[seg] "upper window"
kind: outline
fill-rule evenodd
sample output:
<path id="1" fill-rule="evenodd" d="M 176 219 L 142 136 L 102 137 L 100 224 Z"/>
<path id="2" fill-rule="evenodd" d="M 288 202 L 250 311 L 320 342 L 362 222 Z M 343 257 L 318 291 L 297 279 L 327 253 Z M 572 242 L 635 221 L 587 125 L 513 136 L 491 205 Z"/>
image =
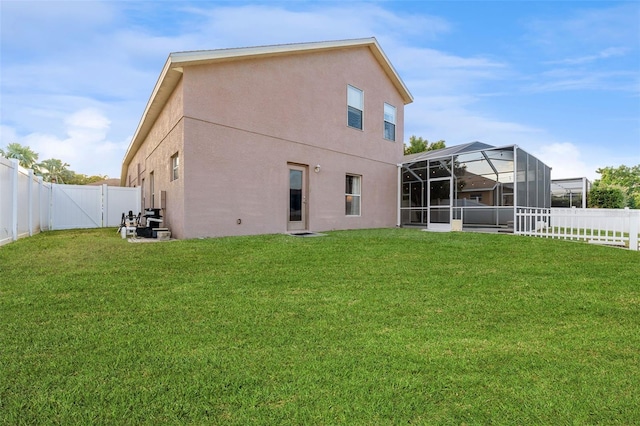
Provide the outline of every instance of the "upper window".
<path id="1" fill-rule="evenodd" d="M 360 207 L 361 201 L 361 177 L 354 175 L 346 175 L 345 203 L 346 215 L 349 216 L 359 216 L 361 211 Z"/>
<path id="2" fill-rule="evenodd" d="M 171 181 L 178 179 L 179 173 L 179 157 L 178 153 L 175 153 L 171 158 L 171 169 L 172 167 L 171 174 Z"/>
<path id="3" fill-rule="evenodd" d="M 388 140 L 395 141 L 396 116 L 396 109 L 395 107 L 385 103 L 384 106 L 384 138 Z"/>
<path id="4" fill-rule="evenodd" d="M 363 91 L 352 86 L 348 85 L 347 95 L 348 107 L 348 126 L 354 128 L 362 130 L 363 128 Z"/>

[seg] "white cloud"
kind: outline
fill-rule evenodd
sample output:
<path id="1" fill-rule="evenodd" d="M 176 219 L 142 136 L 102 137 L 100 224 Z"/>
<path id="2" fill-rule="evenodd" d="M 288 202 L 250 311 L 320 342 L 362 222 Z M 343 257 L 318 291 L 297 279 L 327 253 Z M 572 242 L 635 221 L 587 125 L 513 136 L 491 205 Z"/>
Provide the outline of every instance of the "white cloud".
<path id="1" fill-rule="evenodd" d="M 85 109 L 76 112 L 64 120 L 68 128 L 68 135 L 70 140 L 81 140 L 87 143 L 92 143 L 104 140 L 111 123 L 101 112 L 93 109 Z"/>
<path id="2" fill-rule="evenodd" d="M 14 142 L 17 138 L 17 134 L 14 128 L 6 125 L 0 125 L 0 144 L 3 148 L 7 145 Z"/>
<path id="3" fill-rule="evenodd" d="M 508 76 L 510 72 L 508 64 L 482 57 L 464 57 L 432 49 L 415 47 L 396 42 L 383 46 L 385 50 L 389 49 L 392 62 L 396 65 L 404 80 L 411 83 L 411 87 L 424 88 L 425 83 L 431 86 L 428 88 L 440 91 L 454 89 L 459 92 L 464 88 L 469 88 L 481 81 L 502 79 Z"/>
<path id="4" fill-rule="evenodd" d="M 638 4 L 634 2 L 613 3 L 611 7 L 602 7 L 602 5 L 592 5 L 588 2 L 583 2 L 580 9 L 573 9 L 567 14 L 557 14 L 553 18 L 543 19 L 532 19 L 526 25 L 529 30 L 527 39 L 535 44 L 542 46 L 550 52 L 564 52 L 576 50 L 576 46 L 588 46 L 592 49 L 613 44 L 638 46 Z"/>
<path id="5" fill-rule="evenodd" d="M 79 173 L 118 176 L 122 158 L 166 57 L 170 52 L 177 51 L 362 37 L 381 35 L 392 42 L 395 33 L 409 33 L 424 39 L 432 39 L 451 30 L 445 19 L 431 16 L 397 14 L 371 3 L 365 8 L 350 4 L 328 6 L 324 5 L 299 8 L 262 5 L 212 7 L 197 3 L 195 8 L 174 3 L 160 9 L 147 3 L 91 3 L 92 7 L 67 3 L 57 9 L 52 3 L 36 8 L 18 4 L 3 8 L 2 42 L 10 51 L 23 50 L 20 60 L 3 63 L 2 102 L 1 108 L 3 128 L 2 144 L 17 142 L 28 145 L 40 154 L 40 159 L 59 158 L 71 165 L 71 169 Z M 172 14 L 172 26 L 160 29 L 144 25 L 166 13 Z M 452 68 L 463 66 L 458 57 L 445 55 L 438 60 Z"/>
<path id="6" fill-rule="evenodd" d="M 421 103 L 418 107 L 408 106 L 406 111 L 408 124 L 405 128 L 405 139 L 412 135 L 424 137 L 430 141 L 444 139 L 449 146 L 475 141 L 481 141 L 495 146 L 516 144 L 521 145 L 527 150 L 532 146 L 536 146 L 545 136 L 542 130 L 518 123 L 506 121 L 479 113 L 473 109 L 473 105 L 464 105 L 466 101 L 462 99 L 435 98 L 429 101 Z"/>
<path id="7" fill-rule="evenodd" d="M 208 42 L 206 48 L 256 46 L 256 40 L 262 40 L 261 44 L 268 44 L 366 37 L 384 34 L 389 38 L 399 33 L 425 39 L 433 39 L 450 31 L 450 24 L 442 18 L 423 14 L 412 15 L 395 13 L 371 3 L 364 4 L 354 4 L 346 2 L 338 5 L 325 3 L 299 9 L 292 4 L 287 8 L 269 5 L 252 5 L 209 8 L 203 7 L 186 9 L 201 19 L 197 28 L 203 39 Z"/>
<path id="8" fill-rule="evenodd" d="M 594 62 L 601 59 L 607 59 L 607 58 L 623 56 L 632 49 L 625 47 L 609 47 L 597 53 L 596 54 L 578 57 L 568 58 L 560 60 L 548 61 L 545 63 L 552 64 L 557 64 L 576 65 Z"/>
<path id="9" fill-rule="evenodd" d="M 531 75 L 532 83 L 523 89 L 528 92 L 574 91 L 578 90 L 623 91 L 637 97 L 639 83 L 637 70 L 638 54 L 640 47 L 640 7 L 634 2 L 613 4 L 612 7 L 583 3 L 577 8 L 571 8 L 569 13 L 561 13 L 549 19 L 534 19 L 527 23 L 528 32 L 525 38 L 530 43 L 531 57 L 544 58 L 549 59 L 529 62 L 529 67 L 543 70 Z M 549 66 L 562 68 L 548 68 Z"/>
<path id="10" fill-rule="evenodd" d="M 552 168 L 551 175 L 553 179 L 582 177 L 586 177 L 593 181 L 597 176 L 595 172 L 596 167 L 586 164 L 583 159 L 579 148 L 575 145 L 568 142 L 562 143 L 553 143 L 544 145 L 531 151 L 532 154 Z"/>
<path id="11" fill-rule="evenodd" d="M 638 74 L 630 71 L 596 71 L 580 69 L 565 69 L 554 69 L 539 74 L 536 78 L 537 81 L 526 85 L 522 88 L 523 92 L 530 92 L 534 93 L 541 92 L 566 91 L 573 90 L 624 91 L 634 94 L 638 94 Z"/>
<path id="12" fill-rule="evenodd" d="M 102 112 L 96 109 L 88 108 L 73 113 L 64 119 L 66 137 L 59 137 L 53 134 L 34 132 L 21 137 L 17 136 L 15 130 L 7 126 L 2 127 L 2 142 L 6 145 L 9 140 L 31 147 L 31 149 L 39 154 L 39 160 L 54 158 L 60 159 L 70 165 L 70 169 L 78 173 L 90 175 L 107 175 L 111 177 L 119 177 L 119 168 L 124 150 L 128 144 L 128 141 L 114 142 L 108 139 L 110 121 Z"/>
<path id="13" fill-rule="evenodd" d="M 232 3 L 158 3 L 135 2 L 83 3 L 70 2 L 60 9 L 46 3 L 41 9 L 2 2 L 2 46 L 5 59 L 2 65 L 1 144 L 17 142 L 29 145 L 44 158 L 60 158 L 78 173 L 119 176 L 122 157 L 168 54 L 174 51 L 223 48 L 375 36 L 413 94 L 416 102 L 406 108 L 405 139 L 414 134 L 431 139 L 445 139 L 448 145 L 478 140 L 495 145 L 517 144 L 533 154 L 538 146 L 551 160 L 565 142 L 548 134 L 551 130 L 529 118 L 511 118 L 508 107 L 488 109 L 487 97 L 517 91 L 523 94 L 585 88 L 628 88 L 634 77 L 609 70 L 584 75 L 574 69 L 558 69 L 524 77 L 505 57 L 465 55 L 434 49 L 430 41 L 441 41 L 450 33 L 459 38 L 461 29 L 436 16 L 398 12 L 384 3 L 317 3 L 266 3 L 237 6 Z M 617 58 L 628 53 L 628 38 L 607 34 L 607 26 L 615 21 L 619 31 L 628 35 L 634 31 L 622 26 L 637 9 L 632 7 L 604 9 L 604 16 L 588 11 L 549 21 L 534 21 L 531 34 L 551 52 L 549 57 L 564 57 L 566 67 Z M 590 31 L 592 26 L 599 42 L 584 53 L 572 50 L 572 40 Z M 571 168 L 583 175 L 591 170 L 581 159 L 590 154 L 583 150 L 573 157 L 579 160 Z M 6 54 L 25 49 L 19 60 L 8 60 Z M 562 170 L 562 165 L 556 165 L 553 174 Z"/>
<path id="14" fill-rule="evenodd" d="M 0 14 L 2 33 L 3 48 L 35 50 L 46 56 L 50 51 L 55 52 L 68 49 L 72 45 L 82 45 L 86 42 L 87 34 L 106 28 L 112 23 L 115 16 L 115 10 L 109 2 L 43 1 L 36 2 L 28 1 L 2 1 L 0 6 L 2 10 Z"/>

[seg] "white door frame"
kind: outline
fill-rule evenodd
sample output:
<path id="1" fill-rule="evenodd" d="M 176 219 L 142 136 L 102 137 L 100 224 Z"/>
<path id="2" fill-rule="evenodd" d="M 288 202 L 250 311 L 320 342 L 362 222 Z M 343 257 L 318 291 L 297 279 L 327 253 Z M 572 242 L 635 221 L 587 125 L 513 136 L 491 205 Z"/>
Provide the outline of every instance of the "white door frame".
<path id="1" fill-rule="evenodd" d="M 298 231 L 308 231 L 308 166 L 299 164 L 287 163 L 288 189 L 289 194 L 287 198 L 287 232 Z M 292 202 L 297 205 L 292 206 Z"/>

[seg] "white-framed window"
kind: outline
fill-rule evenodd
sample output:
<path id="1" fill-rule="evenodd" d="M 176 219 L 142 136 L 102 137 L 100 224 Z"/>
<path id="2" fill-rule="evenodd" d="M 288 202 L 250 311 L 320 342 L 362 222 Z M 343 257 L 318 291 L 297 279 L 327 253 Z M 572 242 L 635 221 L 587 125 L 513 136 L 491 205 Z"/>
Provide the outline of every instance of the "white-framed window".
<path id="1" fill-rule="evenodd" d="M 178 179 L 179 175 L 179 157 L 178 153 L 175 153 L 171 158 L 171 169 L 172 167 L 171 174 L 171 181 Z"/>
<path id="2" fill-rule="evenodd" d="M 396 109 L 394 106 L 384 103 L 384 138 L 391 141 L 395 141 L 396 117 Z"/>
<path id="3" fill-rule="evenodd" d="M 362 130 L 363 128 L 363 91 L 352 86 L 348 84 L 347 88 L 348 120 L 347 119 L 348 126 L 354 128 Z"/>
<path id="4" fill-rule="evenodd" d="M 351 175 L 347 174 L 346 177 L 345 200 L 345 214 L 348 216 L 360 216 L 361 212 L 361 176 L 355 175 Z"/>

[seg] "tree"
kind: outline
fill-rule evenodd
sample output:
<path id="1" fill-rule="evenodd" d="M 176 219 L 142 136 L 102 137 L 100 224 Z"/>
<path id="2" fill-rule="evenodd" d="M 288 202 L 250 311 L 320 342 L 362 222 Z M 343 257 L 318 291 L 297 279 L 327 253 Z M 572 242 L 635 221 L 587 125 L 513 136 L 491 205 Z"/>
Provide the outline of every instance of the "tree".
<path id="1" fill-rule="evenodd" d="M 36 162 L 39 155 L 27 146 L 23 146 L 18 143 L 9 143 L 5 149 L 0 149 L 0 155 L 9 159 L 17 159 L 21 167 L 33 169 L 35 174 L 42 177 L 45 181 L 50 182 L 72 184 L 83 185 L 108 179 L 108 176 L 99 175 L 89 176 L 82 174 L 78 174 L 73 171 L 68 169 L 69 165 L 61 160 L 51 158 L 38 163 Z"/>
<path id="2" fill-rule="evenodd" d="M 611 185 L 597 185 L 595 183 L 589 193 L 588 200 L 588 207 L 595 208 L 619 209 L 625 207 L 625 202 L 626 198 L 623 190 L 619 187 Z"/>
<path id="3" fill-rule="evenodd" d="M 440 149 L 445 148 L 445 141 L 441 140 L 431 143 L 430 144 L 428 140 L 412 135 L 409 140 L 409 145 L 405 144 L 404 153 L 405 155 Z"/>
<path id="4" fill-rule="evenodd" d="M 44 160 L 38 165 L 42 172 L 42 176 L 44 180 L 48 182 L 61 183 L 65 183 L 65 181 L 69 180 L 74 176 L 74 172 L 68 169 L 69 164 L 61 162 L 63 160 L 53 159 Z"/>
<path id="5" fill-rule="evenodd" d="M 588 204 L 593 207 L 612 208 L 621 208 L 626 207 L 635 208 L 640 207 L 640 165 L 630 166 L 623 165 L 616 167 L 604 167 L 596 170 L 602 177 L 595 181 L 589 195 L 591 199 Z M 622 201 L 614 203 L 620 207 L 604 207 L 606 206 L 598 203 L 602 202 L 611 205 L 613 199 L 618 200 L 618 196 L 616 195 L 619 190 L 622 195 Z"/>
<path id="6" fill-rule="evenodd" d="M 84 174 L 74 173 L 76 172 L 71 172 L 71 176 L 64 180 L 67 185 L 68 184 L 80 185 L 84 185 L 104 180 L 108 178 L 106 175 L 98 175 L 88 176 Z"/>
<path id="7" fill-rule="evenodd" d="M 31 148 L 27 146 L 23 146 L 18 143 L 11 143 L 7 145 L 6 150 L 0 149 L 0 155 L 8 159 L 17 159 L 22 167 L 35 170 L 37 165 L 36 163 L 38 159 L 38 154 L 34 152 Z"/>

